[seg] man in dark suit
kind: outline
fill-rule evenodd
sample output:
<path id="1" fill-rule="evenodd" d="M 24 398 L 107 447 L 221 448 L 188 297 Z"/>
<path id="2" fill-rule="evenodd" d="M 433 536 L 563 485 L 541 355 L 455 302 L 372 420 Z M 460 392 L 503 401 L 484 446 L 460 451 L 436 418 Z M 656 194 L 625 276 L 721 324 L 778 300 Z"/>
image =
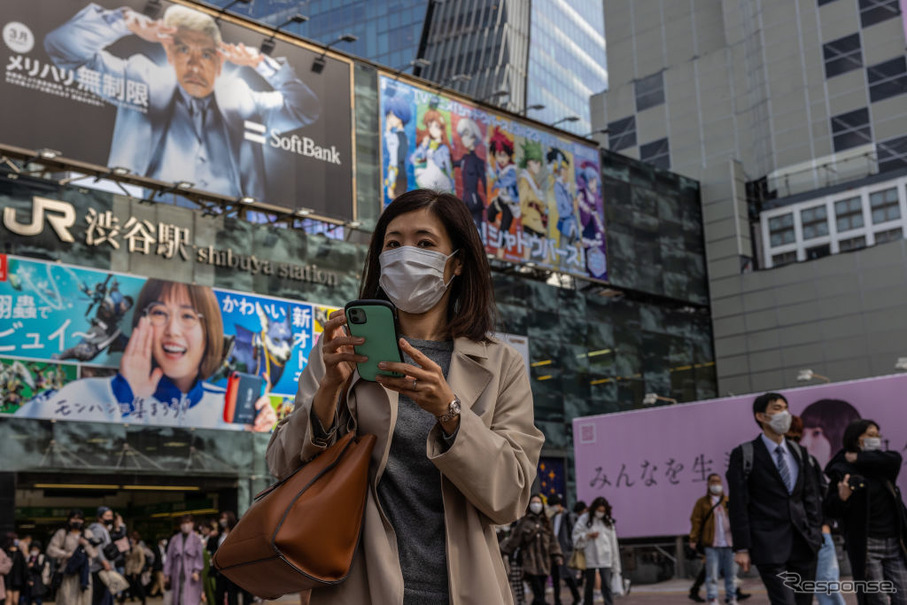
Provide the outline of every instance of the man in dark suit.
<path id="1" fill-rule="evenodd" d="M 819 495 L 814 476 L 807 468 L 807 454 L 799 445 L 785 439 L 784 435 L 790 429 L 791 417 L 786 399 L 779 393 L 767 393 L 756 398 L 753 404 L 753 415 L 762 432 L 756 439 L 738 446 L 732 451 L 726 477 L 730 494 L 729 511 L 736 561 L 746 573 L 752 563 L 757 566 L 772 605 L 810 605 L 814 596 L 809 592 L 796 592 L 789 586 L 797 581 L 794 573 L 803 581 L 814 581 L 818 550 L 822 542 Z"/>
<path id="2" fill-rule="evenodd" d="M 574 548 L 572 540 L 572 534 L 576 519 L 573 513 L 566 510 L 559 495 L 555 494 L 548 497 L 547 502 L 554 512 L 551 518 L 552 526 L 563 553 L 564 564 L 558 565 L 552 565 L 552 582 L 554 589 L 554 605 L 560 605 L 561 601 L 560 592 L 560 580 L 563 579 L 571 593 L 575 604 L 579 603 L 581 599 L 577 585 L 574 571 L 566 567 Z"/>

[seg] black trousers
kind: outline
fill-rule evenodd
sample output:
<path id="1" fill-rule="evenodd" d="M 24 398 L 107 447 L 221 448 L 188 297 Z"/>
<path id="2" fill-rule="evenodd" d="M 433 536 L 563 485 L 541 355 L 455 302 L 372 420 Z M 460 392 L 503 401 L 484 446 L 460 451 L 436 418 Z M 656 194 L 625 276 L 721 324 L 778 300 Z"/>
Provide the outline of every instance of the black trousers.
<path id="1" fill-rule="evenodd" d="M 783 564 L 769 565 L 765 564 L 757 566 L 762 580 L 766 588 L 771 605 L 810 605 L 813 601 L 813 593 L 796 593 L 790 588 L 784 584 L 784 580 L 778 575 L 783 573 L 798 574 L 803 581 L 815 581 L 817 558 L 809 559 L 793 560 Z"/>
<path id="2" fill-rule="evenodd" d="M 601 584 L 601 591 L 604 599 L 605 605 L 614 605 L 613 595 L 611 589 L 611 568 L 587 568 L 584 572 L 584 605 L 593 605 L 594 590 L 596 573 L 600 574 Z"/>
<path id="3" fill-rule="evenodd" d="M 575 602 L 579 602 L 581 598 L 578 588 L 575 575 L 572 570 L 563 565 L 552 565 L 552 571 L 551 575 L 554 588 L 554 603 L 557 604 L 561 603 L 560 594 L 560 581 L 562 577 L 570 592 Z"/>
<path id="4" fill-rule="evenodd" d="M 137 599 L 144 605 L 146 602 L 146 596 L 144 587 L 141 580 L 141 574 L 132 574 L 126 577 L 130 584 L 129 593 L 130 598 Z"/>
<path id="5" fill-rule="evenodd" d="M 533 595 L 532 605 L 545 605 L 545 595 L 547 576 L 545 575 L 539 575 L 525 574 L 525 577 L 531 588 Z"/>
<path id="6" fill-rule="evenodd" d="M 112 605 L 113 599 L 106 585 L 101 579 L 98 572 L 92 572 L 92 605 Z"/>
<path id="7" fill-rule="evenodd" d="M 224 605 L 226 597 L 227 605 L 238 605 L 238 600 L 239 588 L 223 574 L 218 573 L 215 582 L 215 597 L 216 603 L 213 605 Z"/>

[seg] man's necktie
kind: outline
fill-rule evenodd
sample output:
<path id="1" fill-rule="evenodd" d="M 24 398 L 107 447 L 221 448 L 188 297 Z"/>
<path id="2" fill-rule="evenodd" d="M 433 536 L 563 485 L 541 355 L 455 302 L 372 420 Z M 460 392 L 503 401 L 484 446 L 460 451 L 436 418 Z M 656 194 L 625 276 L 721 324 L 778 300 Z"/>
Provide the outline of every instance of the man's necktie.
<path id="1" fill-rule="evenodd" d="M 775 451 L 779 472 L 786 487 L 789 494 L 792 493 L 793 489 L 791 473 L 784 455 L 784 451 L 782 446 L 778 445 Z"/>
<path id="2" fill-rule="evenodd" d="M 198 99 L 192 99 L 191 104 L 193 125 L 196 135 L 200 141 L 204 139 L 204 124 L 207 105 L 205 101 Z"/>

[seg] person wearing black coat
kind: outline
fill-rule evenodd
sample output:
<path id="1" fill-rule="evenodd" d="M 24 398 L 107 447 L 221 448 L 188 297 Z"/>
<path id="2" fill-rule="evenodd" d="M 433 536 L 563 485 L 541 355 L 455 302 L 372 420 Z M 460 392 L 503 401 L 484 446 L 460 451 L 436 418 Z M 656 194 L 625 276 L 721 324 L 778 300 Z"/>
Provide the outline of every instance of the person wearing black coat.
<path id="1" fill-rule="evenodd" d="M 828 516 L 841 520 L 845 540 L 845 546 L 851 565 L 854 580 L 885 580 L 893 583 L 897 591 L 889 595 L 892 605 L 907 605 L 907 512 L 896 484 L 903 458 L 897 451 L 882 451 L 878 424 L 871 420 L 861 419 L 851 423 L 845 431 L 843 441 L 844 448 L 835 455 L 826 467 L 825 472 L 830 481 L 825 502 L 825 511 Z M 858 600 L 861 605 L 886 602 L 885 595 L 867 594 L 857 591 Z"/>
<path id="2" fill-rule="evenodd" d="M 820 496 L 814 473 L 810 471 L 806 452 L 799 445 L 784 439 L 792 420 L 786 399 L 780 393 L 767 393 L 756 398 L 753 404 L 753 417 L 763 432 L 748 444 L 741 444 L 732 451 L 726 476 L 729 495 L 729 515 L 736 563 L 747 573 L 751 564 L 756 565 L 772 605 L 810 605 L 814 595 L 807 592 L 796 593 L 782 578 L 794 573 L 802 581 L 813 581 L 815 577 L 818 551 L 822 542 Z M 747 469 L 744 449 L 751 452 L 751 468 Z"/>

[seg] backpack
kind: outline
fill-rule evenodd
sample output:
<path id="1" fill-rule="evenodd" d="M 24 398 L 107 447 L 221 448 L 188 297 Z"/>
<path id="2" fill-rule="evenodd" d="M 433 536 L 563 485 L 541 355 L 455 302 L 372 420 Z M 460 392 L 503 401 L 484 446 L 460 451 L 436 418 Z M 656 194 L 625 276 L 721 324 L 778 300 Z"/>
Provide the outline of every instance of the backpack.
<path id="1" fill-rule="evenodd" d="M 752 470 L 753 464 L 753 445 L 752 441 L 748 441 L 741 444 L 741 448 L 743 459 L 743 466 L 744 480 L 747 481 Z M 794 442 L 788 441 L 791 450 L 802 465 L 803 455 L 800 445 Z M 814 472 L 818 469 L 818 463 L 813 456 L 807 454 L 808 461 Z"/>

